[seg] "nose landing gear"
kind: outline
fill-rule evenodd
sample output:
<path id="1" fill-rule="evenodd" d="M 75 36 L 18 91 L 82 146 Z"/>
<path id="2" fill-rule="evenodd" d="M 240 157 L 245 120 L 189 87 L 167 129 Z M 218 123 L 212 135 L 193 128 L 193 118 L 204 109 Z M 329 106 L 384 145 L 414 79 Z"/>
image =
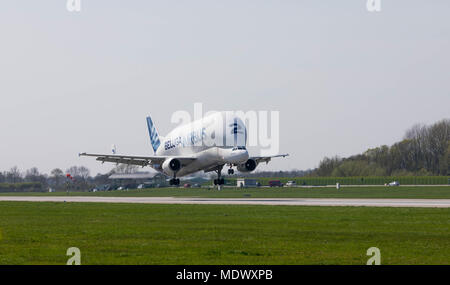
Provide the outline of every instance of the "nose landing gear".
<path id="1" fill-rule="evenodd" d="M 220 166 L 219 165 L 216 171 L 218 175 L 218 179 L 214 179 L 214 185 L 219 185 L 219 186 L 224 184 L 225 183 L 223 178 L 221 178 L 221 172 L 223 168 L 223 165 Z"/>
<path id="2" fill-rule="evenodd" d="M 228 168 L 228 175 L 233 175 L 234 173 L 234 169 L 230 168 L 229 170 Z"/>

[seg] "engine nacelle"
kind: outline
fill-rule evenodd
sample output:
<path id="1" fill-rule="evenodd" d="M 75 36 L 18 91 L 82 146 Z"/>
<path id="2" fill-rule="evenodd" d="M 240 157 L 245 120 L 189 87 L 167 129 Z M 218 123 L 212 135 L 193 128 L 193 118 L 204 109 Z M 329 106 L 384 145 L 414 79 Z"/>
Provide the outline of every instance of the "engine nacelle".
<path id="1" fill-rule="evenodd" d="M 167 174 L 172 175 L 179 171 L 181 168 L 181 162 L 177 159 L 175 158 L 171 158 L 173 159 L 166 159 L 162 165 L 162 167 L 163 171 Z"/>
<path id="2" fill-rule="evenodd" d="M 250 172 L 255 170 L 257 166 L 257 165 L 256 161 L 252 159 L 248 159 L 246 162 L 237 166 L 237 170 L 241 172 Z"/>

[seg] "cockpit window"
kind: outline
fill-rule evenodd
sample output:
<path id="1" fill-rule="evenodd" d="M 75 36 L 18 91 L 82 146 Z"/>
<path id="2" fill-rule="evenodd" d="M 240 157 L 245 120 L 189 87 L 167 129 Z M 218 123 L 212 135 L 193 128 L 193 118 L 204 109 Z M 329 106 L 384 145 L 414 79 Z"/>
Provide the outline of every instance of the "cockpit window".
<path id="1" fill-rule="evenodd" d="M 231 150 L 233 151 L 238 150 L 246 150 L 246 148 L 242 146 L 243 147 L 235 147 Z"/>

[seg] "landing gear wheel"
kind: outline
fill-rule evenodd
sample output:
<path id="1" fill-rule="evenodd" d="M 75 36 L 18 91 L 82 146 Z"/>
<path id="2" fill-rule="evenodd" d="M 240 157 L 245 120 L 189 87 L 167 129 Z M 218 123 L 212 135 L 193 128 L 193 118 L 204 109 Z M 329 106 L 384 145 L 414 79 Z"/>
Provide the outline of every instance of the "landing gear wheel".
<path id="1" fill-rule="evenodd" d="M 234 169 L 230 168 L 229 170 L 228 168 L 228 175 L 233 175 L 234 173 Z"/>
<path id="2" fill-rule="evenodd" d="M 224 165 L 220 165 L 220 167 L 219 165 L 216 171 L 218 176 L 218 178 L 216 179 L 214 179 L 214 185 L 219 185 L 219 186 L 224 184 L 224 180 L 225 179 L 221 178 L 221 173 L 223 166 Z M 219 189 L 220 191 L 220 186 Z"/>
<path id="3" fill-rule="evenodd" d="M 169 183 L 172 187 L 172 185 L 177 186 L 179 186 L 180 182 L 180 180 L 175 178 L 169 180 Z"/>

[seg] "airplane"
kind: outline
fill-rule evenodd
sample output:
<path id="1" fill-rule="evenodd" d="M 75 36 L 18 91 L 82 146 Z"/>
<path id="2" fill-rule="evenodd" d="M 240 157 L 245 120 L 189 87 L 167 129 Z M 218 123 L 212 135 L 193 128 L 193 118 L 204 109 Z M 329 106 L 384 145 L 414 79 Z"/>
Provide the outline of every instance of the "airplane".
<path id="1" fill-rule="evenodd" d="M 285 154 L 267 156 L 250 156 L 246 148 L 247 132 L 245 125 L 239 117 L 221 112 L 217 112 L 203 118 L 184 125 L 179 126 L 173 130 L 165 137 L 160 137 L 150 117 L 146 118 L 150 138 L 150 142 L 154 152 L 154 156 L 138 156 L 111 154 L 102 154 L 80 153 L 79 156 L 96 157 L 97 161 L 137 165 L 143 167 L 149 166 L 171 178 L 168 184 L 178 186 L 180 182 L 179 178 L 203 170 L 205 173 L 215 171 L 218 179 L 214 179 L 214 185 L 221 185 L 225 183 L 221 173 L 224 166 L 229 166 L 228 175 L 234 174 L 234 166 L 241 172 L 250 172 L 255 170 L 259 163 L 264 162 L 268 163 L 272 158 L 289 156 Z"/>

